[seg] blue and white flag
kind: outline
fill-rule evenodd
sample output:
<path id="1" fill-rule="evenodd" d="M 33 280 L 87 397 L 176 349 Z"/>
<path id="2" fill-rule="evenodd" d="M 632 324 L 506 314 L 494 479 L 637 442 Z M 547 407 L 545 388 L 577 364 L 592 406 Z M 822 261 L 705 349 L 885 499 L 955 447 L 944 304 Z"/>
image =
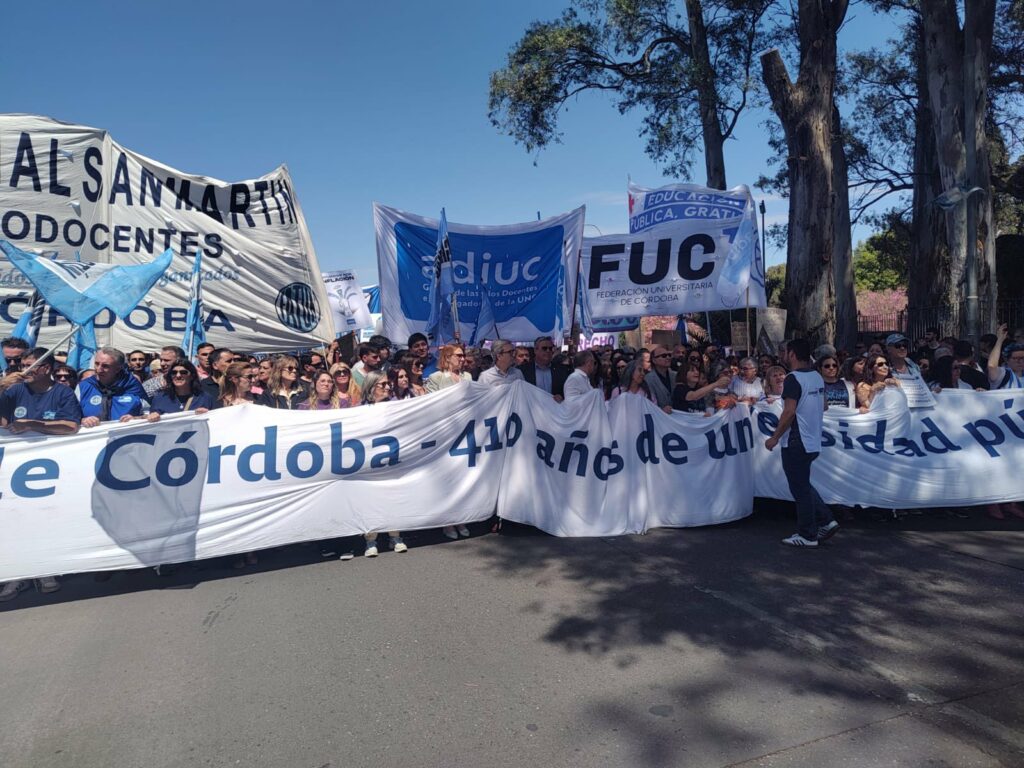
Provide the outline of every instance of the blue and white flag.
<path id="1" fill-rule="evenodd" d="M 481 304 L 479 293 L 481 284 L 488 287 L 492 309 L 503 340 L 530 341 L 544 334 L 559 338 L 572 321 L 572 303 L 585 210 L 581 208 L 545 220 L 505 225 L 474 225 L 445 221 L 457 305 L 460 335 L 464 340 L 472 336 Z M 393 339 L 405 339 L 414 332 L 427 332 L 429 318 L 438 301 L 430 292 L 435 280 L 434 260 L 438 252 L 440 221 L 374 203 L 383 334 Z"/>
<path id="2" fill-rule="evenodd" d="M 190 291 L 188 302 L 189 304 L 186 320 L 186 326 L 181 348 L 186 352 L 186 359 L 193 360 L 198 347 L 206 342 L 202 296 L 202 252 L 200 248 L 196 254 L 193 266 Z"/>
<path id="3" fill-rule="evenodd" d="M 20 270 L 42 295 L 50 306 L 75 324 L 82 325 L 91 320 L 106 307 L 123 321 L 139 303 L 168 268 L 173 258 L 173 251 L 169 248 L 152 262 L 131 266 L 40 259 L 19 249 L 6 241 L 0 241 L 0 248 L 16 268 Z"/>
<path id="4" fill-rule="evenodd" d="M 12 336 L 25 340 L 31 348 L 36 346 L 46 307 L 46 303 L 39 291 L 34 291 L 29 301 L 12 332 Z"/>
<path id="5" fill-rule="evenodd" d="M 430 312 L 427 323 L 427 335 L 438 345 L 447 343 L 455 338 L 455 323 L 453 315 L 452 298 L 455 292 L 451 253 L 447 225 L 445 208 L 442 208 L 440 222 L 437 234 L 437 241 L 429 294 Z"/>
<path id="6" fill-rule="evenodd" d="M 480 306 L 470 343 L 471 347 L 478 344 L 484 339 L 501 339 L 500 334 L 495 317 L 488 290 L 485 285 L 480 285 Z"/>

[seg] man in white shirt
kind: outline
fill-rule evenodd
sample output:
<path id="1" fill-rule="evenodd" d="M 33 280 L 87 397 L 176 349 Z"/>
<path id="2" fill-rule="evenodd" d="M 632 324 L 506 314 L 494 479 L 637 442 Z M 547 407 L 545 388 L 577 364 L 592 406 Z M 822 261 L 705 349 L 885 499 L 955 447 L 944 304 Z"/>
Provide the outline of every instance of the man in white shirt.
<path id="1" fill-rule="evenodd" d="M 593 390 L 591 379 L 597 368 L 596 356 L 589 350 L 583 350 L 576 353 L 574 360 L 575 369 L 566 380 L 564 387 L 564 396 L 565 400 L 586 395 Z"/>
<path id="2" fill-rule="evenodd" d="M 477 382 L 491 386 L 495 386 L 507 384 L 513 381 L 520 381 L 524 380 L 521 372 L 514 366 L 515 356 L 515 347 L 510 341 L 498 340 L 492 346 L 492 353 L 495 365 L 480 373 Z"/>
<path id="3" fill-rule="evenodd" d="M 823 418 L 825 408 L 824 381 L 821 376 L 810 364 L 810 345 L 806 339 L 793 339 L 787 346 L 785 361 L 790 369 L 783 386 L 784 408 L 774 433 L 764 444 L 770 452 L 781 440 L 783 469 L 796 505 L 798 524 L 798 532 L 782 540 L 783 544 L 796 547 L 817 547 L 819 542 L 831 537 L 839 528 L 830 510 L 811 483 L 810 477 L 812 462 L 820 455 Z"/>

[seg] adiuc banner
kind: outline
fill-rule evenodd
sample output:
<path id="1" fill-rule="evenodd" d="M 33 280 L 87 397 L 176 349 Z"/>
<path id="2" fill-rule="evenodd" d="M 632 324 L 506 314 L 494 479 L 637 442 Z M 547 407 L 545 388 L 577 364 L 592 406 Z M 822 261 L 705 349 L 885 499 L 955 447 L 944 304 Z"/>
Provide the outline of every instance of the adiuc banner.
<path id="1" fill-rule="evenodd" d="M 104 310 L 96 319 L 97 342 L 123 349 L 149 349 L 181 344 L 185 329 L 193 265 L 197 251 L 202 252 L 202 286 L 207 340 L 219 346 L 256 351 L 288 350 L 335 338 L 334 324 L 313 246 L 286 166 L 258 178 L 233 183 L 183 173 L 121 146 L 105 131 L 34 115 L 0 114 L 0 236 L 22 250 L 70 261 L 116 265 L 134 265 L 149 262 L 169 248 L 174 254 L 171 266 L 139 305 L 121 322 Z M 0 334 L 7 336 L 31 298 L 32 287 L 6 259 L 0 261 Z M 53 344 L 69 330 L 65 319 L 49 308 L 43 319 L 40 344 Z"/>
<path id="2" fill-rule="evenodd" d="M 585 209 L 581 208 L 552 218 L 520 224 L 492 226 L 467 225 L 447 222 L 461 338 L 472 339 L 484 291 L 490 302 L 500 338 L 513 340 L 532 340 L 543 334 L 559 338 L 570 325 L 572 292 L 564 287 L 575 285 L 579 250 L 582 244 Z M 438 220 L 407 213 L 375 202 L 374 212 L 384 336 L 402 341 L 415 332 L 425 332 L 430 312 L 429 291 L 437 244 Z"/>
<path id="3" fill-rule="evenodd" d="M 334 316 L 334 324 L 338 335 L 373 327 L 373 323 L 366 293 L 359 285 L 354 272 L 350 270 L 338 270 L 323 273 L 323 279 L 330 308 Z"/>
<path id="4" fill-rule="evenodd" d="M 765 307 L 764 266 L 753 199 L 747 186 L 723 192 L 693 185 L 675 185 L 654 189 L 629 185 L 630 234 L 585 239 L 581 267 L 585 287 L 584 296 L 591 317 L 623 317 L 653 315 L 673 315 L 735 308 L 740 306 Z"/>

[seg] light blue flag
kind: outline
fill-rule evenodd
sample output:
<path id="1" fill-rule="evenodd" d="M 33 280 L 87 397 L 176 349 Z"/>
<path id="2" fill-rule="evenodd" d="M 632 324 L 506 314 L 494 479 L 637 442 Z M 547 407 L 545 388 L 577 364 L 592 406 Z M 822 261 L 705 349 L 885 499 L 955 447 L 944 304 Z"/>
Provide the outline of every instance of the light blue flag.
<path id="1" fill-rule="evenodd" d="M 12 336 L 25 340 L 30 348 L 35 347 L 45 311 L 46 303 L 41 294 L 36 290 L 32 295 L 25 309 L 22 313 L 12 332 Z"/>
<path id="2" fill-rule="evenodd" d="M 480 284 L 480 306 L 470 345 L 475 346 L 485 339 L 500 339 L 500 334 L 494 314 L 488 290 L 485 285 Z"/>
<path id="3" fill-rule="evenodd" d="M 95 333 L 94 321 L 90 321 L 79 327 L 72 339 L 68 354 L 67 364 L 75 370 L 80 371 L 91 368 L 93 357 L 98 348 Z M 81 262 L 80 252 L 75 251 L 75 262 Z"/>
<path id="4" fill-rule="evenodd" d="M 19 249 L 6 241 L 0 241 L 0 248 L 12 263 L 28 278 L 50 306 L 75 324 L 82 325 L 91 320 L 105 307 L 123 320 L 135 308 L 170 265 L 173 258 L 173 252 L 170 248 L 150 263 L 128 266 L 40 259 Z"/>
<path id="5" fill-rule="evenodd" d="M 206 342 L 204 322 L 204 311 L 202 299 L 202 250 L 197 250 L 193 267 L 185 333 L 183 338 L 182 347 L 186 354 L 186 359 L 193 360 L 198 347 Z"/>
<path id="6" fill-rule="evenodd" d="M 67 359 L 67 365 L 77 371 L 81 371 L 91 367 L 93 357 L 98 347 L 95 332 L 94 323 L 91 319 L 77 330 L 72 340 Z"/>
<path id="7" fill-rule="evenodd" d="M 427 323 L 427 335 L 438 345 L 447 343 L 455 338 L 455 324 L 452 311 L 452 298 L 454 294 L 454 279 L 451 254 L 445 210 L 442 208 L 438 230 L 437 243 L 428 300 L 430 304 L 430 313 Z"/>

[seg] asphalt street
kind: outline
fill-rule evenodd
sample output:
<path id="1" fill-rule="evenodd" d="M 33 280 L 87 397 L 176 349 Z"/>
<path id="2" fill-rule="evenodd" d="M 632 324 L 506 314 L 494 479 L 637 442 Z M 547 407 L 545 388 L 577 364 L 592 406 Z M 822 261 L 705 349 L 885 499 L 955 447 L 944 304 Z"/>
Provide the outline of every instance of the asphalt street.
<path id="1" fill-rule="evenodd" d="M 792 512 L 783 504 L 735 524 L 610 539 L 558 539 L 518 526 L 496 536 L 477 523 L 472 539 L 449 542 L 437 530 L 406 534 L 410 552 L 344 561 L 320 559 L 317 546 L 298 545 L 262 553 L 259 566 L 236 572 L 223 559 L 186 566 L 167 578 L 146 570 L 120 572 L 101 583 L 91 574 L 69 575 L 56 595 L 27 592 L 0 607 L 0 764 L 6 768 L 162 768 L 166 766 L 279 766 L 291 768 L 389 766 L 1022 766 L 1024 758 L 1024 523 L 991 521 L 976 509 L 968 520 L 922 516 L 850 524 L 818 551 L 784 549 L 777 541 L 793 531 Z"/>

